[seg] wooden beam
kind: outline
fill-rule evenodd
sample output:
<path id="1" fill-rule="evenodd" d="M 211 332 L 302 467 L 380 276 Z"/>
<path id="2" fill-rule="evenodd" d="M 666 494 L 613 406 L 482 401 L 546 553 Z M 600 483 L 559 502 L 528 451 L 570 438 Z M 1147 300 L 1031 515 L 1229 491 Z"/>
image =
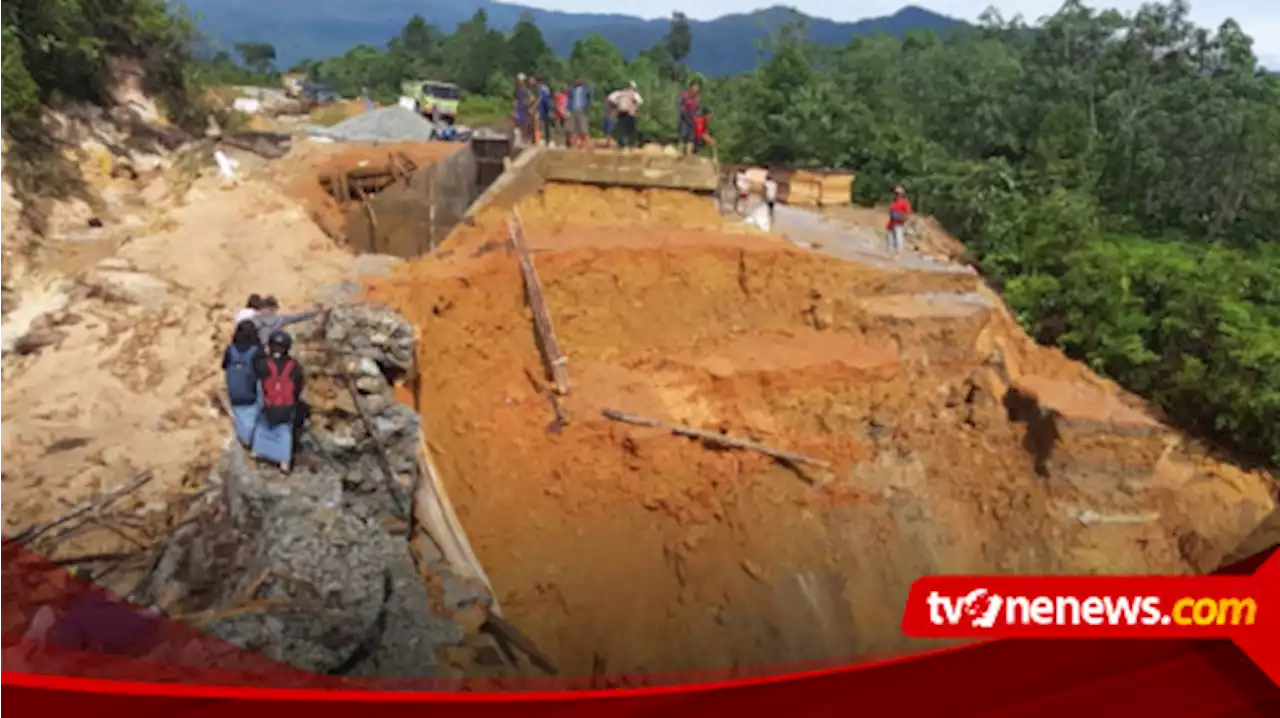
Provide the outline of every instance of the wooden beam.
<path id="1" fill-rule="evenodd" d="M 513 209 L 513 218 L 509 223 L 511 247 L 516 251 L 523 275 L 526 292 L 532 312 L 543 360 L 550 378 L 554 383 L 557 394 L 563 396 L 569 393 L 570 385 L 567 367 L 567 358 L 560 351 L 532 256 L 526 244 L 521 221 L 518 211 Z"/>

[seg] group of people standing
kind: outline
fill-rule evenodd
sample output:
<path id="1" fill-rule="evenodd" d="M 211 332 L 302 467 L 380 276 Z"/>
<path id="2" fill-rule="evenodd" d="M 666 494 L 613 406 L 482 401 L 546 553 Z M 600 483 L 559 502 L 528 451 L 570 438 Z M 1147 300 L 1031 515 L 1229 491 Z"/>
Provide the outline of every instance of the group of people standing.
<path id="1" fill-rule="evenodd" d="M 589 139 L 589 123 L 588 114 L 592 98 L 590 89 L 579 76 L 572 85 L 562 85 L 554 91 L 546 84 L 539 81 L 537 77 L 520 73 L 515 79 L 513 115 L 521 140 L 535 144 L 544 143 L 548 145 L 555 143 L 568 147 L 584 147 Z"/>
<path id="2" fill-rule="evenodd" d="M 520 141 L 536 144 L 557 145 L 581 149 L 591 145 L 589 114 L 593 100 L 592 91 L 580 76 L 571 85 L 561 85 L 555 90 L 534 76 L 521 73 L 516 76 L 513 100 L 513 117 Z M 609 146 L 632 148 L 639 146 L 637 119 L 645 100 L 632 80 L 626 87 L 613 91 L 605 97 L 602 130 Z M 694 80 L 681 95 L 678 106 L 679 120 L 679 142 L 684 153 L 695 152 L 714 142 L 707 131 L 711 113 L 700 105 L 700 84 Z"/>
<path id="3" fill-rule="evenodd" d="M 301 400 L 306 376 L 303 367 L 291 354 L 293 339 L 283 327 L 317 317 L 328 309 L 321 305 L 310 311 L 290 314 L 279 314 L 279 304 L 275 297 L 261 297 L 255 293 L 236 314 L 232 342 L 225 348 L 222 361 L 231 416 L 237 438 L 255 460 L 264 460 L 279 466 L 286 474 L 291 470 L 296 441 L 306 420 L 306 404 Z"/>

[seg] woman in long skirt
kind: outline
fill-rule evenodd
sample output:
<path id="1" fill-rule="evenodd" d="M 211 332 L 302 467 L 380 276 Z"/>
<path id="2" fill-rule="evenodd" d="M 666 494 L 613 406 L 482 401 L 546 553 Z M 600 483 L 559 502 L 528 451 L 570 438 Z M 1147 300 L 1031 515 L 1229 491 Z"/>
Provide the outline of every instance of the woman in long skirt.
<path id="1" fill-rule="evenodd" d="M 222 362 L 225 378 L 232 421 L 237 439 L 246 447 L 250 446 L 262 409 L 262 394 L 257 369 L 261 353 L 256 327 L 252 320 L 246 319 L 237 324 L 231 344 L 225 348 Z"/>

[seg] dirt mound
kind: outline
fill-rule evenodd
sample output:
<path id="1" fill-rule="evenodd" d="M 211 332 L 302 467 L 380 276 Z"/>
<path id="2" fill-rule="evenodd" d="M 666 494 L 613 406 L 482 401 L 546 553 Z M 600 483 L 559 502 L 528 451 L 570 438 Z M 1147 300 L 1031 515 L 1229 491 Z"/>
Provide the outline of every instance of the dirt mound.
<path id="1" fill-rule="evenodd" d="M 976 275 L 958 271 L 875 267 L 799 250 L 781 238 L 748 234 L 724 224 L 709 201 L 678 193 L 551 186 L 518 206 L 574 386 L 564 403 L 569 425 L 556 433 L 517 262 L 506 250 L 505 213 L 494 208 L 455 232 L 436 256 L 412 262 L 401 274 L 377 280 L 369 293 L 397 307 L 420 330 L 418 407 L 450 493 L 506 614 L 570 675 L 750 668 L 898 651 L 919 646 L 900 636 L 901 609 L 910 583 L 922 574 L 966 572 L 1186 573 L 1209 570 L 1276 507 L 1263 477 L 1208 458 L 1143 412 L 1140 403 L 1058 354 L 1031 344 Z M 663 431 L 615 423 L 601 415 L 605 407 L 743 436 L 830 462 L 832 470 L 798 473 L 758 453 L 714 450 Z"/>
<path id="2" fill-rule="evenodd" d="M 399 143 L 344 143 L 332 145 L 329 151 L 311 151 L 301 166 L 289 168 L 294 178 L 288 185 L 288 192 L 302 202 L 313 219 L 327 235 L 340 240 L 344 238 L 348 207 L 339 203 L 325 188 L 323 178 L 332 177 L 367 168 L 387 167 L 392 173 L 393 157 L 400 156 L 410 161 L 414 167 L 422 167 L 444 159 L 465 146 L 458 143 L 436 142 L 403 142 Z"/>

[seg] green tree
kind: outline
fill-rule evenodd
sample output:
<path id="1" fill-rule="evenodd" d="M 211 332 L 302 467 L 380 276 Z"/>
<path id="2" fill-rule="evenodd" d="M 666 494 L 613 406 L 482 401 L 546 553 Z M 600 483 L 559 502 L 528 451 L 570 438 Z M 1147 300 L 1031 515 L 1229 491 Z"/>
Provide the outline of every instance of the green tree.
<path id="1" fill-rule="evenodd" d="M 398 34 L 388 44 L 388 52 L 394 64 L 400 68 L 400 74 L 405 78 L 423 79 L 439 71 L 443 63 L 442 47 L 443 37 L 437 28 L 431 25 L 419 14 L 414 14 Z"/>
<path id="2" fill-rule="evenodd" d="M 270 69 L 276 58 L 276 49 L 272 44 L 263 42 L 240 42 L 233 45 L 240 55 L 244 64 L 252 71 L 259 74 L 266 74 Z"/>
<path id="3" fill-rule="evenodd" d="M 627 80 L 626 76 L 627 64 L 621 52 L 604 37 L 596 33 L 576 42 L 569 57 L 569 72 L 575 77 L 581 76 L 604 93 L 623 86 Z"/>
<path id="4" fill-rule="evenodd" d="M 509 57 L 510 64 L 508 69 L 514 72 L 521 72 L 542 76 L 554 69 L 551 65 L 555 55 L 545 41 L 541 31 L 527 14 L 517 22 L 508 41 Z"/>
<path id="5" fill-rule="evenodd" d="M 684 62 L 692 50 L 693 39 L 691 26 L 685 14 L 677 11 L 673 13 L 669 28 L 664 40 L 665 49 L 673 70 L 672 77 L 683 77 L 684 71 Z"/>
<path id="6" fill-rule="evenodd" d="M 449 80 L 457 83 L 468 92 L 482 92 L 493 74 L 510 68 L 511 63 L 507 39 L 501 32 L 488 27 L 486 13 L 479 9 L 469 21 L 460 24 L 455 32 L 444 41 L 442 48 L 442 61 L 444 73 Z"/>

